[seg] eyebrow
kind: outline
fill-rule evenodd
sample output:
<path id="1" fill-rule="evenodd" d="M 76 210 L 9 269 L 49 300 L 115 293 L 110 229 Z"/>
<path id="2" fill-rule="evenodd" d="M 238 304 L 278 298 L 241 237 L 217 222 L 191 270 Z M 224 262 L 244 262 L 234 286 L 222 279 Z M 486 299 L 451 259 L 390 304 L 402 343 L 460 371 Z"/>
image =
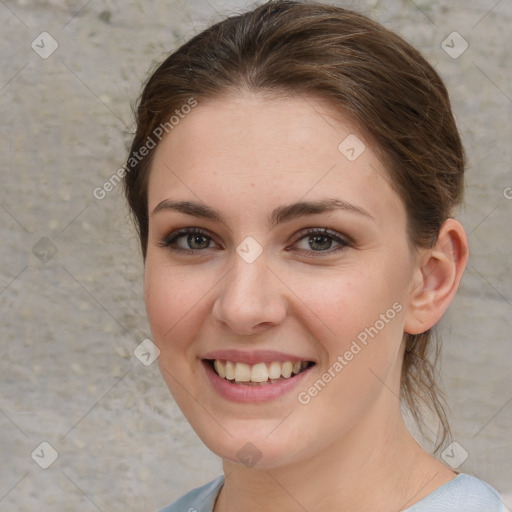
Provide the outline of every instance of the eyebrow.
<path id="1" fill-rule="evenodd" d="M 306 215 L 311 215 L 340 210 L 349 212 L 375 220 L 375 219 L 368 211 L 361 207 L 351 203 L 339 199 L 330 198 L 326 199 L 313 201 L 302 201 L 288 205 L 280 206 L 273 210 L 269 218 L 269 224 L 272 228 L 278 225 Z M 173 201 L 169 199 L 162 200 L 153 210 L 152 216 L 159 212 L 171 210 L 197 217 L 212 220 L 227 225 L 221 214 L 216 210 L 202 203 L 187 201 Z"/>

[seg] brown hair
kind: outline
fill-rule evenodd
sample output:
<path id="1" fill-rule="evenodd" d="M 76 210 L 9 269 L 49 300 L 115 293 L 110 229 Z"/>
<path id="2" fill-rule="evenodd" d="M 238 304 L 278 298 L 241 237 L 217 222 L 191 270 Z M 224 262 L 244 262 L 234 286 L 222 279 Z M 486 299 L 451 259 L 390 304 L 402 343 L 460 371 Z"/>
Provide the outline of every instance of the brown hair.
<path id="1" fill-rule="evenodd" d="M 429 247 L 435 242 L 439 228 L 452 213 L 462 196 L 465 155 L 453 116 L 447 91 L 439 75 L 418 52 L 400 37 L 362 14 L 335 6 L 306 2 L 275 0 L 262 5 L 247 13 L 230 17 L 201 32 L 171 54 L 152 74 L 144 87 L 136 113 L 137 124 L 124 181 L 126 196 L 140 236 L 142 252 L 145 258 L 148 238 L 147 184 L 154 148 L 145 158 L 133 160 L 135 154 L 165 126 L 165 132 L 173 128 L 168 118 L 192 100 L 199 101 L 244 90 L 311 95 L 328 101 L 334 109 L 354 121 L 369 139 L 385 164 L 392 184 L 404 202 L 408 216 L 408 236 L 412 247 Z M 429 331 L 417 335 L 406 334 L 401 383 L 401 397 L 424 436 L 426 423 L 420 411 L 423 405 L 436 413 L 440 421 L 436 451 L 449 436 L 450 432 L 435 368 L 440 346 Z"/>

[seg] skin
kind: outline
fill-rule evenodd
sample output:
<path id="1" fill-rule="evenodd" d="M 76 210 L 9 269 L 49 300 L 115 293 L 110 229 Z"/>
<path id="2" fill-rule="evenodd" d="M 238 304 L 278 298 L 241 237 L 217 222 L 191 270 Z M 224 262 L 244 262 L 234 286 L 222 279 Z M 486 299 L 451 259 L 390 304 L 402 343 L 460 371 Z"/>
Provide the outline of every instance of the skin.
<path id="1" fill-rule="evenodd" d="M 444 222 L 435 248 L 411 251 L 406 236 L 407 211 L 370 144 L 346 118 L 332 115 L 333 109 L 317 98 L 271 97 L 243 91 L 238 95 L 202 102 L 157 146 L 149 180 L 149 237 L 145 273 L 145 302 L 154 341 L 160 349 L 159 365 L 170 392 L 203 442 L 222 458 L 226 481 L 216 502 L 215 511 L 330 511 L 403 510 L 455 477 L 455 473 L 426 453 L 406 430 L 398 403 L 404 332 L 420 333 L 437 323 L 454 296 L 467 259 L 467 243 L 462 226 L 452 218 Z M 206 378 L 200 357 L 208 351 L 234 348 L 242 350 L 280 350 L 317 363 L 297 389 L 270 402 L 242 404 L 226 400 L 215 392 Z M 298 402 L 297 393 L 308 389 L 350 346 L 353 340 L 397 302 L 402 308 L 335 377 L 306 406 Z M 304 215 L 271 228 L 267 219 L 274 208 L 298 202 L 328 199 L 338 198 L 364 209 L 370 216 L 343 210 Z M 177 228 L 200 227 L 212 237 L 194 252 L 184 235 L 177 244 L 189 252 L 178 252 L 162 245 L 162 240 Z M 224 223 L 164 208 L 153 214 L 155 207 L 164 200 L 200 202 L 221 213 Z M 341 250 L 334 239 L 328 249 L 314 251 L 303 229 L 327 227 L 352 242 Z M 352 163 L 337 148 L 350 133 L 366 143 L 366 150 Z M 264 252 L 252 263 L 245 262 L 235 250 L 248 235 L 256 239 Z M 243 466 L 236 453 L 250 441 L 262 456 L 254 467 Z"/>

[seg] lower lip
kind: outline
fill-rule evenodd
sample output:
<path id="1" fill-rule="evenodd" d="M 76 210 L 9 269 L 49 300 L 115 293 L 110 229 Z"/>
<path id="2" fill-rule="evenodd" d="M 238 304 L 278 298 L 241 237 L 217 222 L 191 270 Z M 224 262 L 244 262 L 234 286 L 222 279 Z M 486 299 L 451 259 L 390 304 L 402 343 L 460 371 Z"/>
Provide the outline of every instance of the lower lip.
<path id="1" fill-rule="evenodd" d="M 221 377 L 211 368 L 210 364 L 203 360 L 202 364 L 208 378 L 214 389 L 223 397 L 231 401 L 247 403 L 250 402 L 262 402 L 272 400 L 282 396 L 297 387 L 299 383 L 303 380 L 310 370 L 312 366 L 292 377 L 272 384 L 265 384 L 257 386 L 240 384 L 236 384 Z"/>

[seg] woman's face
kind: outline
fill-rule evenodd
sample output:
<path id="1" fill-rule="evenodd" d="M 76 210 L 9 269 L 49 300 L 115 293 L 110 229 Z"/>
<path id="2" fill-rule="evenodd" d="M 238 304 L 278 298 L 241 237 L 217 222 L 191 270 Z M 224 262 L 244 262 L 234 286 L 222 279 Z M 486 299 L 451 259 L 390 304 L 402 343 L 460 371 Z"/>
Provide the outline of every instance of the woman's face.
<path id="1" fill-rule="evenodd" d="M 275 468 L 314 456 L 358 431 L 380 430 L 389 417 L 397 414 L 404 325 L 417 266 L 406 239 L 406 214 L 402 201 L 390 186 L 382 163 L 353 126 L 329 114 L 333 109 L 315 98 L 273 98 L 247 93 L 200 103 L 165 137 L 156 150 L 149 181 L 149 236 L 145 274 L 145 302 L 154 341 L 160 350 L 159 365 L 169 389 L 193 428 L 210 449 L 226 460 Z"/>

